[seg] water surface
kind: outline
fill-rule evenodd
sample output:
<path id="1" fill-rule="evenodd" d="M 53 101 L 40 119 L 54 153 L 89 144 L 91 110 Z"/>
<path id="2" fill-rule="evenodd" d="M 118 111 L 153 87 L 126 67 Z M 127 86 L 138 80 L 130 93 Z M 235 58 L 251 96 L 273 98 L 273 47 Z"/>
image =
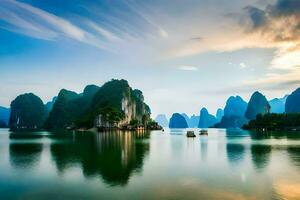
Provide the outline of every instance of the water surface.
<path id="1" fill-rule="evenodd" d="M 236 130 L 208 129 L 209 136 L 198 136 L 190 139 L 185 136 L 186 130 L 173 130 L 145 132 L 124 132 L 118 131 L 106 133 L 74 132 L 61 132 L 55 133 L 45 132 L 11 133 L 6 129 L 0 129 L 0 191 L 1 199 L 70 199 L 74 200 L 79 199 L 300 199 L 300 134 L 277 132 L 262 134 Z"/>

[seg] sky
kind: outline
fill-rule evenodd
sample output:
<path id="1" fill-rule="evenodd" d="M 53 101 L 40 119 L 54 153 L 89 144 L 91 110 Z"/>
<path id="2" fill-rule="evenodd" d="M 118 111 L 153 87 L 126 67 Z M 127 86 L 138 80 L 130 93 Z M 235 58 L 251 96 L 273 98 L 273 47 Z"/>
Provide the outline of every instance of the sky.
<path id="1" fill-rule="evenodd" d="M 128 80 L 130 85 L 143 91 L 146 103 L 150 105 L 154 117 L 161 112 L 170 116 L 174 112 L 192 114 L 198 114 L 202 107 L 208 108 L 209 112 L 215 114 L 217 108 L 223 108 L 229 96 L 239 95 L 248 101 L 253 92 L 257 90 L 263 93 L 268 99 L 285 96 L 300 86 L 300 0 L 294 0 L 170 0 L 63 0 L 0 0 L 0 105 L 8 106 L 17 95 L 28 92 L 32 92 L 41 97 L 45 103 L 57 95 L 60 89 L 64 88 L 80 93 L 87 84 L 101 85 L 112 78 Z"/>

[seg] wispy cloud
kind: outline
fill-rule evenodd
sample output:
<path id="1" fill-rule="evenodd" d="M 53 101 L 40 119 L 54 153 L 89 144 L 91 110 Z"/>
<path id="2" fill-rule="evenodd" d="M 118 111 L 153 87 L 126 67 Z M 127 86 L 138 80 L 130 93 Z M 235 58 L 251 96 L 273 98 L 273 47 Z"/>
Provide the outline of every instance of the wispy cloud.
<path id="1" fill-rule="evenodd" d="M 47 40 L 57 40 L 60 38 L 67 38 L 90 45 L 95 46 L 100 48 L 104 48 L 100 40 L 96 38 L 91 34 L 67 20 L 55 15 L 25 3 L 20 2 L 13 0 L 4 0 L 0 2 L 0 20 L 5 22 L 9 24 L 0 28 L 26 35 L 33 38 Z"/>
<path id="2" fill-rule="evenodd" d="M 186 65 L 182 65 L 184 66 L 180 66 L 178 69 L 185 71 L 197 71 L 200 69 L 198 67 L 194 66 Z"/>

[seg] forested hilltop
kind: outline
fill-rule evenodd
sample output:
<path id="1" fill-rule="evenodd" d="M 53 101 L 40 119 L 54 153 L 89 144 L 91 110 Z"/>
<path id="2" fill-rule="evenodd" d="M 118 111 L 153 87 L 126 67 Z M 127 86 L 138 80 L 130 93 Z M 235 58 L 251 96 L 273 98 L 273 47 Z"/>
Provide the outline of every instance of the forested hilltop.
<path id="1" fill-rule="evenodd" d="M 144 128 L 150 128 L 155 129 L 160 127 L 150 118 L 151 111 L 149 106 L 144 101 L 143 93 L 139 90 L 131 88 L 126 80 L 119 80 L 113 79 L 102 86 L 90 85 L 86 86 L 82 93 L 79 94 L 75 92 L 63 89 L 59 92 L 58 96 L 54 98 L 52 102 L 48 102 L 45 106 L 39 98 L 33 94 L 26 94 L 18 96 L 11 104 L 10 129 L 39 129 L 43 128 L 48 129 L 85 129 L 96 128 L 100 129 L 117 128 L 131 129 Z"/>

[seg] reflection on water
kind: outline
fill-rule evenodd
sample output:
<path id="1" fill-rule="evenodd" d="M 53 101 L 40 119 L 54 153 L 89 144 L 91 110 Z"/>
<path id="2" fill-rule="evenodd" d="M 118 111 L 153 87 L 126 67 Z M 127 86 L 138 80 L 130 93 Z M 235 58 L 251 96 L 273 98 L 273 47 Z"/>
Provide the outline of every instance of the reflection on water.
<path id="1" fill-rule="evenodd" d="M 37 165 L 40 159 L 43 146 L 41 145 L 43 144 L 27 144 L 17 143 L 13 143 L 9 145 L 9 152 L 10 162 L 13 167 L 18 168 L 31 168 Z"/>
<path id="2" fill-rule="evenodd" d="M 271 146 L 267 145 L 253 145 L 252 144 L 251 149 L 252 160 L 255 167 L 258 171 L 263 170 L 268 165 L 271 155 Z"/>
<path id="3" fill-rule="evenodd" d="M 228 160 L 230 164 L 234 165 L 238 164 L 238 163 L 243 161 L 245 154 L 245 150 L 244 145 L 240 144 L 232 144 L 228 143 L 226 147 Z"/>
<path id="4" fill-rule="evenodd" d="M 0 192 L 4 199 L 53 199 L 58 193 L 62 199 L 182 199 L 295 199 L 299 196 L 300 176 L 300 134 L 278 132 L 264 133 L 250 132 L 238 130 L 229 130 L 209 129 L 208 136 L 198 136 L 190 139 L 185 136 L 186 130 L 181 129 L 167 130 L 164 132 L 159 131 L 149 132 L 128 132 L 116 131 L 103 133 L 81 132 L 62 132 L 52 133 L 48 132 L 10 133 L 6 130 L 0 130 Z M 196 128 L 195 133 L 200 132 Z"/>
<path id="5" fill-rule="evenodd" d="M 92 177 L 100 174 L 105 182 L 111 185 L 123 185 L 127 183 L 132 172 L 141 170 L 145 154 L 149 151 L 149 143 L 144 142 L 140 142 L 137 140 L 149 137 L 149 132 L 141 132 L 133 134 L 129 132 L 122 132 L 110 132 L 98 134 L 86 133 L 71 135 L 64 143 L 54 143 L 50 145 L 51 154 L 58 170 L 62 172 L 66 170 L 73 165 L 80 164 L 85 177 Z"/>

